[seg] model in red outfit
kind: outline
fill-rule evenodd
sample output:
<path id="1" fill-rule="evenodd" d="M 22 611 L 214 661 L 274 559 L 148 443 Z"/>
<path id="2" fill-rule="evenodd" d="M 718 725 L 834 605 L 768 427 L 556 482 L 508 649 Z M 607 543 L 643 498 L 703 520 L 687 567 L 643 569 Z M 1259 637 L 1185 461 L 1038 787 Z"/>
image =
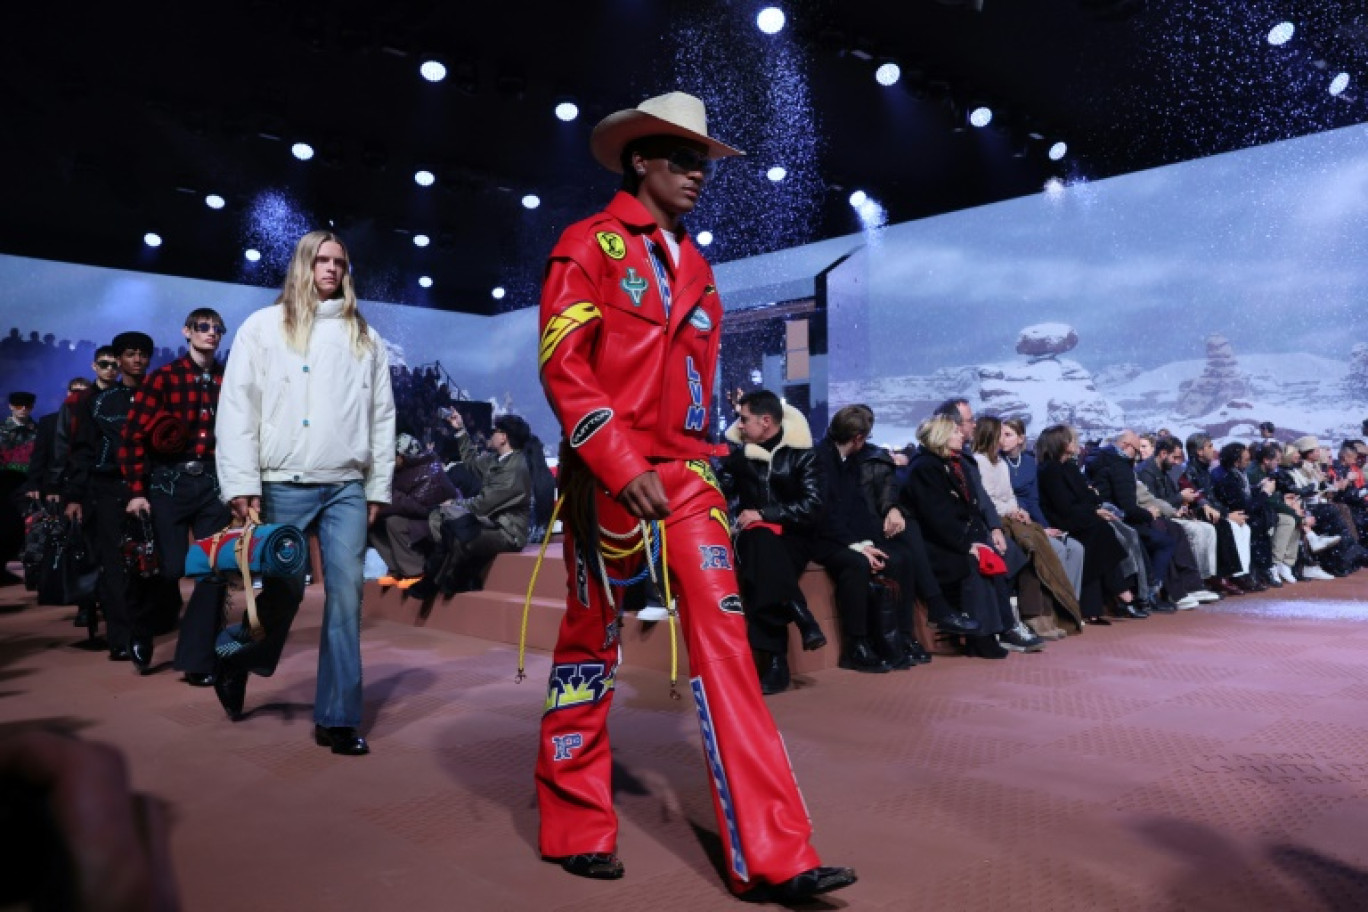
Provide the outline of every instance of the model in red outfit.
<path id="1" fill-rule="evenodd" d="M 724 314 L 710 268 L 678 223 L 695 206 L 711 160 L 740 153 L 708 137 L 702 101 L 673 92 L 609 116 L 594 129 L 594 156 L 613 171 L 627 170 L 624 186 L 605 211 L 568 228 L 551 254 L 541 301 L 539 360 L 543 385 L 566 435 L 560 480 L 566 499 L 567 608 L 554 655 L 536 768 L 543 856 L 584 877 L 622 877 L 611 791 L 611 757 L 606 725 L 620 649 L 615 604 L 621 597 L 602 578 L 628 579 L 642 567 L 643 554 L 600 562 L 600 544 L 621 548 L 633 541 L 641 521 L 662 521 L 670 573 L 691 665 L 690 689 L 700 721 L 731 889 L 739 893 L 761 887 L 779 901 L 799 900 L 855 882 L 848 868 L 822 867 L 810 843 L 811 827 L 784 748 L 758 688 L 736 582 L 726 507 L 707 459 L 716 449 L 707 441 L 708 410 Z"/>

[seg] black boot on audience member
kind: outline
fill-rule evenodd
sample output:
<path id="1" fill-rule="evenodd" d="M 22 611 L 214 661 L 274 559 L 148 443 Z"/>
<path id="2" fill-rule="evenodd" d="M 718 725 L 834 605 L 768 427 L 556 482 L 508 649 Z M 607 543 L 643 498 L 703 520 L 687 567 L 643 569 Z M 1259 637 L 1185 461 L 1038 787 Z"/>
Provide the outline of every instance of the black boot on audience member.
<path id="1" fill-rule="evenodd" d="M 998 641 L 996 637 L 989 635 L 985 636 L 974 636 L 966 637 L 967 652 L 970 656 L 988 659 L 1005 659 L 1009 653 Z"/>
<path id="2" fill-rule="evenodd" d="M 915 664 L 929 664 L 932 660 L 932 655 L 926 651 L 915 637 L 904 632 L 903 637 L 906 647 L 907 656 Z"/>
<path id="3" fill-rule="evenodd" d="M 806 604 L 800 601 L 792 601 L 790 605 L 791 615 L 801 635 L 802 648 L 807 651 L 815 650 L 823 647 L 828 643 L 819 623 Z"/>
<path id="4" fill-rule="evenodd" d="M 889 665 L 882 660 L 866 638 L 854 637 L 849 640 L 845 651 L 838 662 L 838 666 L 844 669 L 867 673 L 886 673 L 891 670 Z"/>
<path id="5" fill-rule="evenodd" d="M 786 656 L 782 654 L 761 652 L 759 656 L 759 675 L 762 694 L 769 695 L 785 692 L 791 686 L 791 675 Z"/>

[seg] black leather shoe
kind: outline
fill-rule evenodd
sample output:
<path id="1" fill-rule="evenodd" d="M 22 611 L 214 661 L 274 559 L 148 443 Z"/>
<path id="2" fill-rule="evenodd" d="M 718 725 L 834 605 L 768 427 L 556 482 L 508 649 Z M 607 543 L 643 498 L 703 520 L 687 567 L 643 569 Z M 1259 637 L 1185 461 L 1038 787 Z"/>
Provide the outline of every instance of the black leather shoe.
<path id="1" fill-rule="evenodd" d="M 128 651 L 131 660 L 138 673 L 144 675 L 150 670 L 153 652 L 153 642 L 149 639 L 135 637 L 130 642 Z"/>
<path id="2" fill-rule="evenodd" d="M 622 878 L 625 872 L 624 866 L 615 854 L 607 853 L 589 853 L 549 859 L 560 864 L 564 870 L 577 876 L 595 879 L 613 880 Z"/>
<path id="3" fill-rule="evenodd" d="M 791 676 L 786 656 L 778 654 L 772 654 L 769 659 L 769 663 L 760 676 L 760 683 L 762 694 L 769 695 L 785 692 L 791 685 Z"/>
<path id="4" fill-rule="evenodd" d="M 976 635 L 979 630 L 978 622 L 963 612 L 953 612 L 942 616 L 931 622 L 940 630 L 963 635 Z"/>
<path id="5" fill-rule="evenodd" d="M 1098 616 L 1094 617 L 1088 617 L 1084 619 L 1084 624 L 1092 626 L 1111 626 L 1111 621 L 1103 616 Z"/>
<path id="6" fill-rule="evenodd" d="M 811 651 L 824 647 L 828 642 L 819 623 L 806 605 L 796 601 L 790 604 L 791 614 L 801 634 L 802 648 L 806 651 Z"/>
<path id="7" fill-rule="evenodd" d="M 907 656 L 915 664 L 929 664 L 932 660 L 932 655 L 926 651 L 914 637 L 905 637 Z"/>
<path id="8" fill-rule="evenodd" d="M 1128 603 L 1118 601 L 1112 611 L 1113 616 L 1120 618 L 1139 619 L 1149 618 L 1149 612 L 1140 606 L 1141 603 Z"/>
<path id="9" fill-rule="evenodd" d="M 1164 598 L 1158 598 L 1146 603 L 1145 610 L 1151 613 L 1176 613 L 1178 609 L 1175 603 L 1168 599 Z"/>
<path id="10" fill-rule="evenodd" d="M 785 881 L 770 886 L 769 899 L 774 902 L 790 904 L 803 902 L 815 896 L 831 892 L 849 886 L 857 881 L 857 877 L 853 869 L 846 867 L 820 866 L 801 873 Z"/>
<path id="11" fill-rule="evenodd" d="M 314 731 L 315 742 L 320 746 L 328 746 L 333 754 L 356 756 L 369 753 L 369 747 L 364 738 L 358 735 L 356 729 L 348 726 L 326 727 L 316 724 Z"/>
<path id="12" fill-rule="evenodd" d="M 860 638 L 853 638 L 849 644 L 847 649 L 838 661 L 838 666 L 845 669 L 868 673 L 886 673 L 891 670 L 889 665 L 881 659 L 867 640 Z"/>
<path id="13" fill-rule="evenodd" d="M 196 687 L 208 687 L 213 685 L 215 681 L 215 677 L 213 673 L 200 673 L 186 672 L 184 679 L 188 685 Z"/>
<path id="14" fill-rule="evenodd" d="M 241 716 L 245 699 L 245 693 L 247 681 L 247 673 L 243 671 L 227 671 L 220 669 L 213 677 L 212 685 L 217 697 L 223 708 L 231 720 L 237 721 Z"/>
<path id="15" fill-rule="evenodd" d="M 1009 651 L 999 643 L 997 638 L 991 635 L 984 636 L 974 636 L 966 638 L 966 649 L 968 656 L 998 660 L 1007 658 Z"/>
<path id="16" fill-rule="evenodd" d="M 92 619 L 92 613 L 90 609 L 86 607 L 78 608 L 73 621 L 73 626 L 79 628 L 90 628 Z"/>
<path id="17" fill-rule="evenodd" d="M 109 651 L 109 660 L 119 662 L 126 661 L 130 661 L 130 650 L 126 647 L 111 647 Z"/>

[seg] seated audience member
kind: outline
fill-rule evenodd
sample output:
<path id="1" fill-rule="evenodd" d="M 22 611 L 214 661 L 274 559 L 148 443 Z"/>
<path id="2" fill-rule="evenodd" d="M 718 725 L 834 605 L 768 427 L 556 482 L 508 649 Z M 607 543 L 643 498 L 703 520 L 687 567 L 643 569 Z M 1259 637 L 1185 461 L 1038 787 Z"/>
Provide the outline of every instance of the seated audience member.
<path id="1" fill-rule="evenodd" d="M 1176 536 L 1154 523 L 1158 511 L 1141 508 L 1137 501 L 1135 462 L 1138 455 L 1139 438 L 1133 430 L 1125 429 L 1112 442 L 1095 447 L 1085 465 L 1087 477 L 1105 505 L 1115 508 L 1121 521 L 1111 527 L 1134 552 L 1138 578 L 1137 608 L 1146 611 L 1172 612 L 1177 610 L 1174 602 L 1187 593 L 1178 594 L 1174 600 L 1166 599 L 1161 591 L 1169 576 L 1169 569 L 1177 544 Z"/>
<path id="2" fill-rule="evenodd" d="M 407 592 L 426 601 L 440 591 L 446 595 L 479 588 L 484 569 L 498 553 L 521 550 L 527 543 L 530 517 L 531 480 L 523 450 L 532 434 L 526 421 L 517 415 L 507 414 L 496 417 L 486 452 L 479 452 L 465 430 L 458 412 L 450 420 L 457 437 L 462 464 L 481 481 L 480 493 L 439 508 L 430 518 L 437 526 L 433 534 L 439 537 L 425 563 L 423 578 L 411 585 Z"/>
<path id="3" fill-rule="evenodd" d="M 1002 529 L 989 523 L 986 511 L 992 507 L 984 503 L 963 455 L 964 437 L 960 422 L 943 414 L 924 420 L 916 431 L 921 447 L 910 465 L 909 478 L 902 494 L 902 503 L 921 526 L 933 570 L 951 602 L 977 622 L 978 630 L 965 638 L 969 655 L 999 660 L 1007 655 L 1004 641 L 1024 650 L 1038 651 L 1044 644 L 1036 637 L 1024 638 L 1016 629 L 1018 623 L 1011 606 L 1007 582 L 1007 539 Z"/>
<path id="4" fill-rule="evenodd" d="M 1181 610 L 1189 610 L 1204 602 L 1218 601 L 1220 596 L 1206 587 L 1206 580 L 1214 571 L 1216 560 L 1216 534 L 1214 528 L 1205 522 L 1196 522 L 1188 519 L 1188 506 L 1175 507 L 1172 503 L 1153 494 L 1139 474 L 1141 468 L 1148 466 L 1151 474 L 1156 471 L 1154 447 L 1156 440 L 1142 435 L 1137 443 L 1141 461 L 1136 480 L 1137 502 L 1142 508 L 1155 511 L 1155 523 L 1165 525 L 1178 541 L 1166 583 L 1171 594 L 1183 593 L 1174 604 Z M 1162 478 L 1156 479 L 1157 483 L 1168 486 L 1179 503 L 1184 502 L 1172 480 L 1161 471 Z M 1169 438 L 1157 438 L 1159 442 L 1181 449 L 1181 445 Z"/>
<path id="5" fill-rule="evenodd" d="M 1213 507 L 1199 503 L 1203 495 L 1194 488 L 1180 489 L 1172 468 L 1182 466 L 1183 444 L 1174 437 L 1156 437 L 1152 442 L 1142 438 L 1140 445 L 1141 461 L 1136 470 L 1137 479 L 1149 496 L 1153 497 L 1162 515 L 1176 523 L 1186 535 L 1196 561 L 1198 573 L 1205 582 L 1205 591 L 1217 588 L 1217 531 L 1210 519 L 1219 519 L 1219 512 Z M 1220 596 L 1212 590 L 1210 599 L 1207 595 L 1198 596 L 1199 601 L 1213 601 Z"/>
<path id="6" fill-rule="evenodd" d="M 1250 572 L 1251 534 L 1247 516 L 1243 511 L 1229 509 L 1214 495 L 1212 469 L 1219 462 L 1215 445 L 1209 436 L 1199 432 L 1189 436 L 1186 441 L 1187 467 L 1178 480 L 1180 489 L 1191 488 L 1199 492 L 1200 498 L 1193 503 L 1211 507 L 1220 515 L 1217 521 L 1218 547 L 1217 557 L 1219 574 L 1231 585 L 1222 588 L 1222 594 L 1237 594 L 1236 589 L 1240 592 L 1263 591 L 1267 587 L 1255 580 Z"/>
<path id="7" fill-rule="evenodd" d="M 856 617 L 841 616 L 843 641 L 865 638 L 884 662 L 894 669 L 907 669 L 926 658 L 914 636 L 915 569 L 908 553 L 894 546 L 886 531 L 889 512 L 896 511 L 896 505 L 881 513 L 866 495 L 865 472 L 886 477 L 889 482 L 879 496 L 891 499 L 894 495 L 891 484 L 892 460 L 879 448 L 866 445 L 873 426 L 873 412 L 864 405 L 845 406 L 833 415 L 825 438 L 815 446 L 816 460 L 823 483 L 823 517 L 816 534 L 862 555 L 868 562 L 873 580 L 886 580 L 887 602 L 892 604 L 893 612 L 881 611 L 883 599 L 868 598 L 864 604 L 851 605 Z"/>
<path id="8" fill-rule="evenodd" d="M 428 450 L 413 436 L 402 432 L 396 438 L 396 458 L 390 503 L 382 506 L 368 533 L 369 542 L 385 562 L 389 573 L 378 581 L 383 587 L 396 585 L 406 590 L 422 577 L 426 554 L 432 551 L 429 518 L 434 509 L 459 497 L 459 492 L 451 483 L 435 453 Z"/>
<path id="9" fill-rule="evenodd" d="M 1276 440 L 1276 428 L 1273 422 L 1265 421 L 1258 424 L 1258 429 L 1261 441 Z"/>
<path id="10" fill-rule="evenodd" d="M 1270 500 L 1274 487 L 1273 479 L 1264 479 L 1258 487 L 1251 486 L 1247 471 L 1251 460 L 1249 448 L 1241 442 L 1231 442 L 1222 447 L 1218 455 L 1218 464 L 1212 471 L 1212 489 L 1216 502 L 1232 513 L 1243 513 L 1247 518 L 1251 533 L 1250 544 L 1250 572 L 1256 583 L 1265 587 L 1280 588 L 1283 584 L 1281 577 L 1272 573 L 1272 537 L 1274 521 Z"/>
<path id="11" fill-rule="evenodd" d="M 1133 606 L 1134 596 L 1121 572 L 1121 566 L 1127 555 L 1125 549 L 1109 526 L 1119 520 L 1113 512 L 1104 508 L 1101 499 L 1088 482 L 1077 462 L 1079 447 L 1077 435 L 1069 425 L 1053 425 L 1043 431 L 1037 440 L 1038 478 L 1041 507 L 1050 524 L 1081 540 L 1085 549 L 1084 583 L 1079 605 L 1087 622 L 1102 625 L 1110 624 L 1103 615 L 1105 598 L 1115 600 L 1120 616 L 1141 616 Z"/>
<path id="12" fill-rule="evenodd" d="M 1346 482 L 1337 496 L 1338 501 L 1348 506 L 1361 542 L 1368 533 L 1368 487 L 1365 487 L 1365 480 L 1358 447 L 1364 443 L 1362 441 L 1346 440 L 1341 443 L 1337 458 L 1332 464 L 1328 474 L 1336 482 Z"/>
<path id="13" fill-rule="evenodd" d="M 1081 587 L 1084 556 L 1083 546 L 1057 530 L 1039 524 L 1018 501 L 1014 492 L 1009 459 L 1014 459 L 1019 467 L 1024 441 L 1014 428 L 994 417 L 984 417 L 977 420 L 973 445 L 974 456 L 984 487 L 1002 521 L 1002 528 L 1031 558 L 1033 570 L 1017 575 L 1018 606 L 1022 618 L 1032 630 L 1048 638 L 1056 638 L 1055 612 L 1068 630 L 1081 631 L 1082 621 L 1076 594 Z"/>
<path id="14" fill-rule="evenodd" d="M 9 397 L 10 414 L 0 426 L 0 584 L 7 585 L 19 583 L 23 579 L 8 570 L 5 564 L 18 557 L 24 538 L 24 520 L 16 505 L 26 484 L 39 429 L 31 414 L 37 397 L 32 392 L 12 392 Z"/>
<path id="15" fill-rule="evenodd" d="M 785 691 L 791 682 L 787 656 L 787 624 L 797 622 L 805 649 L 822 648 L 827 640 L 807 607 L 798 582 L 809 560 L 823 565 L 834 578 L 836 607 L 847 634 L 839 664 L 846 669 L 877 673 L 890 671 L 868 640 L 868 632 L 858 627 L 866 615 L 872 569 L 868 558 L 821 534 L 823 482 L 807 421 L 802 414 L 768 390 L 756 390 L 737 399 L 737 418 L 724 434 L 733 448 L 721 465 L 721 485 L 733 509 L 737 571 L 750 644 L 755 654 L 762 692 L 769 694 Z"/>
<path id="16" fill-rule="evenodd" d="M 1325 477 L 1316 462 L 1319 454 L 1319 442 L 1314 436 L 1305 436 L 1294 441 L 1284 450 L 1283 465 L 1292 486 L 1301 498 L 1304 509 L 1314 518 L 1314 531 L 1306 534 L 1307 544 L 1320 569 L 1334 577 L 1347 576 L 1368 561 L 1368 553 L 1361 547 L 1346 506 L 1331 499 L 1337 491 Z M 1303 578 L 1309 578 L 1304 567 Z"/>
<path id="17" fill-rule="evenodd" d="M 1300 533 L 1305 518 L 1298 495 L 1279 489 L 1278 470 L 1282 454 L 1282 446 L 1272 439 L 1266 439 L 1250 448 L 1251 460 L 1246 472 L 1251 490 L 1262 490 L 1268 492 L 1267 504 L 1271 512 L 1271 545 L 1272 557 L 1271 572 L 1283 583 L 1296 583 L 1297 579 L 1294 570 L 1298 560 Z"/>

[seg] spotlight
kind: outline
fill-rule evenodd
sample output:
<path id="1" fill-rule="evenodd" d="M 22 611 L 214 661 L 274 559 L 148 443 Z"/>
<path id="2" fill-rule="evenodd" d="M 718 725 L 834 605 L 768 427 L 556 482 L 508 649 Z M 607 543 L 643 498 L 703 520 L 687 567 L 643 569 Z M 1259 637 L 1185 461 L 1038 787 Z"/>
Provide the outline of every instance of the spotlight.
<path id="1" fill-rule="evenodd" d="M 307 161 L 314 157 L 314 149 L 307 143 L 299 142 L 292 145 L 291 150 L 293 156 L 302 161 Z"/>
<path id="2" fill-rule="evenodd" d="M 536 194 L 528 194 L 523 196 L 521 202 L 524 208 L 531 210 L 538 208 L 542 202 Z"/>
<path id="3" fill-rule="evenodd" d="M 555 111 L 555 116 L 560 120 L 564 122 L 573 122 L 578 116 L 579 110 L 576 104 L 567 101 L 556 104 Z"/>
<path id="4" fill-rule="evenodd" d="M 424 234 L 415 234 L 412 239 L 413 244 L 418 247 L 423 248 L 427 247 L 430 243 L 430 238 Z"/>
<path id="5" fill-rule="evenodd" d="M 971 125 L 978 128 L 982 128 L 987 126 L 992 122 L 993 114 L 992 110 L 986 106 L 978 106 L 971 110 L 968 118 Z"/>
<path id="6" fill-rule="evenodd" d="M 771 6 L 763 9 L 758 13 L 756 20 L 757 26 L 763 33 L 771 35 L 776 34 L 784 28 L 786 21 L 785 15 L 780 8 Z"/>
<path id="7" fill-rule="evenodd" d="M 254 263 L 259 262 L 262 256 L 260 251 L 254 248 L 249 248 L 245 250 L 244 255 L 247 261 Z"/>
<path id="8" fill-rule="evenodd" d="M 143 240 L 146 246 L 153 247 L 153 248 L 161 246 L 163 241 L 159 234 L 153 232 L 149 232 L 144 235 Z"/>
<path id="9" fill-rule="evenodd" d="M 1330 95 L 1335 96 L 1341 95 L 1348 87 L 1351 78 L 1347 72 L 1340 72 L 1332 79 L 1328 90 Z"/>
<path id="10" fill-rule="evenodd" d="M 439 61 L 430 59 L 422 63 L 419 68 L 420 74 L 424 79 L 430 82 L 435 83 L 442 81 L 447 76 L 447 67 Z"/>
<path id="11" fill-rule="evenodd" d="M 225 200 L 222 196 L 215 194 L 210 194 L 205 197 L 205 203 L 209 208 L 217 210 L 224 208 L 226 204 Z"/>
<path id="12" fill-rule="evenodd" d="M 776 165 L 768 169 L 767 176 L 769 180 L 776 183 L 784 180 L 787 175 L 786 169 L 781 166 Z"/>
<path id="13" fill-rule="evenodd" d="M 856 209 L 864 229 L 869 230 L 883 228 L 887 223 L 887 213 L 883 206 L 872 198 L 866 198 Z"/>
<path id="14" fill-rule="evenodd" d="M 1063 180 L 1057 177 L 1051 177 L 1043 184 L 1043 190 L 1047 197 L 1056 198 L 1060 196 L 1064 193 L 1065 187 Z"/>
<path id="15" fill-rule="evenodd" d="M 1295 27 L 1293 23 L 1286 21 L 1276 24 L 1269 32 L 1267 38 L 1268 43 L 1274 46 L 1282 46 L 1292 39 L 1295 33 Z"/>
<path id="16" fill-rule="evenodd" d="M 1053 161 L 1060 161 L 1066 156 L 1068 149 L 1067 143 L 1063 141 L 1057 141 L 1050 146 L 1047 154 L 1049 159 Z"/>
<path id="17" fill-rule="evenodd" d="M 901 70 L 898 64 L 892 62 L 888 62 L 881 65 L 876 69 L 875 76 L 876 80 L 879 84 L 887 87 L 892 86 L 898 82 L 901 76 Z"/>
<path id="18" fill-rule="evenodd" d="M 697 233 L 694 238 L 696 243 L 700 246 L 705 247 L 710 245 L 714 239 L 712 232 L 704 230 Z"/>
<path id="19" fill-rule="evenodd" d="M 851 206 L 858 209 L 868 200 L 867 194 L 861 190 L 857 190 L 850 195 L 849 202 Z"/>
<path id="20" fill-rule="evenodd" d="M 428 276 L 422 276 L 418 280 L 418 284 L 425 289 L 433 287 L 433 280 Z"/>
<path id="21" fill-rule="evenodd" d="M 506 290 L 501 286 L 497 286 L 492 289 L 491 294 L 495 300 L 502 300 L 506 295 Z"/>
<path id="22" fill-rule="evenodd" d="M 435 181 L 435 176 L 432 172 L 425 170 L 419 170 L 414 175 L 414 180 L 417 185 L 424 187 L 428 187 L 433 185 Z"/>

